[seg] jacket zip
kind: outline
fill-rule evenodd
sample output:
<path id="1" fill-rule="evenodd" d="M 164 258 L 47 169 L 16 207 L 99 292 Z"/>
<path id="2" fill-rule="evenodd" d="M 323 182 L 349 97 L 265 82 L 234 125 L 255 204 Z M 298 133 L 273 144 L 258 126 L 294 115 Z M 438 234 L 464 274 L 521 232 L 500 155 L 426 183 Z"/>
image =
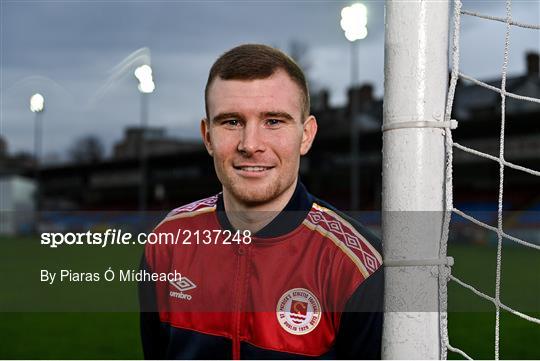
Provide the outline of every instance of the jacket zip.
<path id="1" fill-rule="evenodd" d="M 242 302 L 244 298 L 244 287 L 246 275 L 246 265 L 247 249 L 240 244 L 237 249 L 237 257 L 238 261 L 237 266 L 237 274 L 235 288 L 235 303 L 233 335 L 232 355 L 234 360 L 238 360 L 241 358 L 240 351 L 241 318 L 242 316 Z"/>

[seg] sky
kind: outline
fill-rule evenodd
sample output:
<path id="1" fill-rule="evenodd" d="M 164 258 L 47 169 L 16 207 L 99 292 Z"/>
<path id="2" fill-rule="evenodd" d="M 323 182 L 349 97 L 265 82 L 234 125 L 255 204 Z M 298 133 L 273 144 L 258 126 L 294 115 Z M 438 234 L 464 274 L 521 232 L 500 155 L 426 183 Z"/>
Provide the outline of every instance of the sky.
<path id="1" fill-rule="evenodd" d="M 292 40 L 302 42 L 307 48 L 308 76 L 314 89 L 329 88 L 331 104 L 337 106 L 344 104 L 351 76 L 350 63 L 350 46 L 339 25 L 341 8 L 352 3 L 343 1 L 50 1 L 0 0 L 0 133 L 7 142 L 10 153 L 33 150 L 33 115 L 29 110 L 29 97 L 37 91 L 45 96 L 46 109 L 43 115 L 43 144 L 45 156 L 51 159 L 66 159 L 67 150 L 82 136 L 93 135 L 101 138 L 109 155 L 114 143 L 120 140 L 126 127 L 139 125 L 140 96 L 133 73 L 134 68 L 150 60 L 157 89 L 150 97 L 149 125 L 165 127 L 170 136 L 196 139 L 200 120 L 204 114 L 204 88 L 210 66 L 218 56 L 230 48 L 243 43 L 264 43 L 289 51 Z M 462 17 L 460 68 L 463 72 L 481 79 L 492 79 L 501 76 L 505 24 L 469 17 Z M 383 95 L 384 53 L 384 1 L 364 1 L 368 9 L 368 36 L 358 44 L 360 83 L 373 83 L 377 97 Z M 540 30 L 511 28 L 509 75 L 519 75 L 525 71 L 524 55 L 526 51 L 540 52 Z M 540 24 L 540 0 L 526 1 L 513 0 L 512 12 L 515 21 Z M 501 1 L 465 1 L 462 9 L 505 17 L 505 3 Z"/>

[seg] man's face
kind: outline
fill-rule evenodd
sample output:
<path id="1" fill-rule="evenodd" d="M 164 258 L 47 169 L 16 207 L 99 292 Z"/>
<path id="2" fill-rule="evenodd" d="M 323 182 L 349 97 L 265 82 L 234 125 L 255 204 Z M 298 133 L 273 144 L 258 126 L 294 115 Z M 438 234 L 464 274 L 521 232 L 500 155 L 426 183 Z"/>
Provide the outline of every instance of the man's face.
<path id="1" fill-rule="evenodd" d="M 299 168 L 300 156 L 306 154 L 310 148 L 317 129 L 316 119 L 312 116 L 302 119 L 301 92 L 297 84 L 283 70 L 278 70 L 270 78 L 253 80 L 224 80 L 218 77 L 211 83 L 208 94 L 208 119 L 201 121 L 201 131 L 207 150 L 213 158 L 217 175 L 227 195 L 244 204 L 253 205 L 271 202 L 295 185 Z"/>

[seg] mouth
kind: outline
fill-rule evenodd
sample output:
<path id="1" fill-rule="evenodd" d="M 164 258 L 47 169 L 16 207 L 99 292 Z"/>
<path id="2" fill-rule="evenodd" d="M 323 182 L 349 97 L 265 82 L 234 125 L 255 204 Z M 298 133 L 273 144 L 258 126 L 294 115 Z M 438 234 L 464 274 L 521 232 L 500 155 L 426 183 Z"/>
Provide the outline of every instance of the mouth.
<path id="1" fill-rule="evenodd" d="M 275 167 L 267 166 L 235 166 L 233 167 L 237 170 L 248 172 L 263 172 L 271 169 Z"/>
<path id="2" fill-rule="evenodd" d="M 243 178 L 249 179 L 253 179 L 264 178 L 269 175 L 272 170 L 274 166 L 261 165 L 255 164 L 241 164 L 239 165 L 233 165 L 234 170 L 237 175 Z"/>

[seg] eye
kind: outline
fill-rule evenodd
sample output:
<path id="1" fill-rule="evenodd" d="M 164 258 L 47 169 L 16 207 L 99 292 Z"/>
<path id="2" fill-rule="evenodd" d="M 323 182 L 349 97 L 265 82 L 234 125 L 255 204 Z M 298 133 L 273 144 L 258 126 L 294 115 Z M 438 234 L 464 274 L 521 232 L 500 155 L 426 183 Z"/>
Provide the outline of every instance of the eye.
<path id="1" fill-rule="evenodd" d="M 281 120 L 277 119 L 267 119 L 266 121 L 266 125 L 273 127 L 279 126 L 282 122 Z"/>
<path id="2" fill-rule="evenodd" d="M 221 124 L 228 127 L 238 127 L 240 125 L 240 121 L 237 119 L 227 119 L 229 120 L 224 120 Z"/>

